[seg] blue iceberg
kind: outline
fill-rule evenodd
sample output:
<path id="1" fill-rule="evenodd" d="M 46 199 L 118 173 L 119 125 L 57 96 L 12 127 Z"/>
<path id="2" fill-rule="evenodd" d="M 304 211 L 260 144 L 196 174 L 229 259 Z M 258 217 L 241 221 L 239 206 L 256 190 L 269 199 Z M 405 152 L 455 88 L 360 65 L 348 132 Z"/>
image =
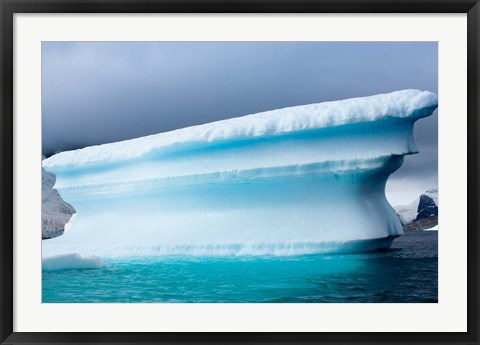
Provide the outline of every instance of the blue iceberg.
<path id="1" fill-rule="evenodd" d="M 56 175 L 55 187 L 64 200 L 75 207 L 77 214 L 68 232 L 57 238 L 43 241 L 43 257 L 76 253 L 83 256 L 118 257 L 123 256 L 195 255 L 291 255 L 330 252 L 357 252 L 389 247 L 393 239 L 404 232 L 398 216 L 385 197 L 385 185 L 389 175 L 401 166 L 405 155 L 417 153 L 417 148 L 413 136 L 413 127 L 416 120 L 430 115 L 437 107 L 437 96 L 429 91 L 405 90 L 381 95 L 279 109 L 119 142 L 59 153 L 43 160 L 43 167 Z"/>

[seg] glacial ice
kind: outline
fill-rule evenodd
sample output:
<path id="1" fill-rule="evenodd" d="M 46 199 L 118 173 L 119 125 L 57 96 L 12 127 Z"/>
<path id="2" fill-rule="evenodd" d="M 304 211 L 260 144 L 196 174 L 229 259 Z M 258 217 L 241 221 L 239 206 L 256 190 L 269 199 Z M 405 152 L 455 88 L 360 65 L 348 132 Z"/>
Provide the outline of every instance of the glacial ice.
<path id="1" fill-rule="evenodd" d="M 422 230 L 425 231 L 438 231 L 438 224 L 430 228 Z"/>
<path id="2" fill-rule="evenodd" d="M 437 96 L 429 91 L 404 90 L 387 94 L 280 109 L 196 126 L 125 141 L 59 153 L 43 161 L 43 167 L 57 176 L 55 187 L 65 201 L 73 205 L 77 211 L 75 222 L 69 231 L 57 238 L 43 241 L 42 252 L 44 257 L 74 253 L 104 257 L 166 255 L 290 255 L 329 252 L 354 252 L 389 247 L 393 238 L 403 233 L 399 219 L 385 197 L 385 184 L 390 174 L 401 166 L 404 155 L 416 153 L 417 149 L 412 135 L 415 120 L 431 115 L 437 106 Z"/>
<path id="3" fill-rule="evenodd" d="M 44 257 L 42 260 L 42 270 L 47 271 L 51 271 L 71 269 L 86 269 L 101 268 L 107 266 L 99 257 L 93 256 L 83 257 L 78 254 L 74 253 L 72 254 L 60 255 L 48 257 Z"/>
<path id="4" fill-rule="evenodd" d="M 70 227 L 74 220 L 76 210 L 70 205 L 64 202 L 57 191 L 53 187 L 55 183 L 55 177 L 52 173 L 46 172 L 42 167 L 42 238 L 45 239 L 51 238 L 59 236 Z"/>

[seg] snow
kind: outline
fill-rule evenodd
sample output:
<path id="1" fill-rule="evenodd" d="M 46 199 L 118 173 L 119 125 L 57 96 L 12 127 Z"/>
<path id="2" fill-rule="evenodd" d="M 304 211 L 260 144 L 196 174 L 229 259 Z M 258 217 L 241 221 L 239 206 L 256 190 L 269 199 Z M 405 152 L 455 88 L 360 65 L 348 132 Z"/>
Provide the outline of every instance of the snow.
<path id="1" fill-rule="evenodd" d="M 62 234 L 64 230 L 64 227 L 69 227 L 69 225 L 75 215 L 75 209 L 70 205 L 64 202 L 60 196 L 57 190 L 53 189 L 56 179 L 54 174 L 47 172 L 42 168 L 42 237 L 55 237 Z"/>
<path id="2" fill-rule="evenodd" d="M 412 222 L 416 219 L 418 212 L 418 207 L 420 199 L 418 196 L 414 201 L 407 205 L 400 205 L 395 207 L 397 213 L 400 217 L 402 224 L 408 224 Z"/>
<path id="3" fill-rule="evenodd" d="M 428 190 L 424 193 L 424 194 L 428 196 L 433 199 L 433 200 L 437 206 L 439 206 L 438 191 L 437 189 L 433 188 Z"/>
<path id="4" fill-rule="evenodd" d="M 168 147 L 174 145 L 193 143 L 223 141 L 239 138 L 248 138 L 281 134 L 356 123 L 377 121 L 386 118 L 407 118 L 416 119 L 430 115 L 437 106 L 437 96 L 433 93 L 427 91 L 413 90 L 404 90 L 385 94 L 344 100 L 291 107 L 254 114 L 181 129 L 173 131 L 115 143 L 93 146 L 78 150 L 62 152 L 47 159 L 42 164 L 46 168 L 91 164 L 97 162 L 110 162 L 138 157 L 156 149 Z"/>
<path id="5" fill-rule="evenodd" d="M 45 160 L 42 165 L 57 176 L 55 185 L 63 199 L 73 205 L 77 211 L 73 226 L 62 236 L 43 242 L 42 253 L 45 257 L 75 253 L 85 256 L 111 257 L 157 255 L 259 255 L 263 254 L 278 255 L 359 249 L 351 243 L 371 243 L 359 247 L 364 249 L 390 245 L 389 239 L 402 234 L 403 230 L 395 211 L 385 198 L 385 185 L 389 175 L 401 166 L 404 155 L 417 153 L 413 135 L 413 126 L 415 121 L 432 113 L 436 107 L 436 96 L 429 92 L 406 90 L 389 94 L 282 109 L 141 138 L 57 154 Z"/>
<path id="6" fill-rule="evenodd" d="M 414 221 L 418 214 L 418 209 L 420 201 L 420 196 L 410 203 L 406 205 L 399 205 L 395 206 L 396 211 L 399 216 L 401 220 L 402 224 L 408 224 Z M 431 198 L 432 198 L 436 205 L 438 206 L 438 189 L 432 188 L 423 193 L 421 193 Z"/>
<path id="7" fill-rule="evenodd" d="M 66 232 L 70 231 L 70 230 L 73 226 L 74 225 L 77 214 L 75 213 L 74 213 L 69 220 L 65 225 L 64 228 L 64 232 Z"/>
<path id="8" fill-rule="evenodd" d="M 42 270 L 47 271 L 61 270 L 70 269 L 84 269 L 101 268 L 107 266 L 99 257 L 93 256 L 83 257 L 78 254 L 67 254 L 65 255 L 61 255 L 49 257 L 44 257 L 42 260 Z"/>
<path id="9" fill-rule="evenodd" d="M 438 231 L 438 223 L 437 225 L 433 227 L 428 229 L 424 229 L 423 231 Z"/>

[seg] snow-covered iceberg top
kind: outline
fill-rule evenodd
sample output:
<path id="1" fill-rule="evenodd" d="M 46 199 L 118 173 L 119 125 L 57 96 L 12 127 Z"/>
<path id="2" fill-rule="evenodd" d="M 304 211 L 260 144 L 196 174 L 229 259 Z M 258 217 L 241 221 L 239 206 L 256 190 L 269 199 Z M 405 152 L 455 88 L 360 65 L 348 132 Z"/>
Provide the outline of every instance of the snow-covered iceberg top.
<path id="1" fill-rule="evenodd" d="M 204 143 L 267 136 L 281 135 L 287 133 L 366 122 L 370 122 L 390 118 L 410 118 L 414 120 L 430 115 L 437 106 L 437 96 L 431 92 L 410 89 L 372 96 L 297 106 L 263 112 L 176 130 L 144 137 L 71 151 L 62 152 L 43 161 L 43 166 L 47 168 L 64 167 L 75 165 L 85 165 L 100 162 L 110 162 L 136 158 L 154 150 L 181 144 Z"/>

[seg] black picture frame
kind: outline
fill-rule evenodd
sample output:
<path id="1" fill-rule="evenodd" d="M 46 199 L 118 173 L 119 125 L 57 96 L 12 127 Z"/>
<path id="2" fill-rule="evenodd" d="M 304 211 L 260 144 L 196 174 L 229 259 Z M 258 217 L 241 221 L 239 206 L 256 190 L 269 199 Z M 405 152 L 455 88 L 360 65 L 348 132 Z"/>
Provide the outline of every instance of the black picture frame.
<path id="1" fill-rule="evenodd" d="M 303 343 L 338 344 L 479 344 L 479 258 L 478 213 L 479 175 L 478 171 L 479 153 L 479 81 L 479 28 L 480 6 L 477 0 L 282 0 L 248 0 L 244 1 L 208 0 L 99 0 L 70 1 L 62 0 L 0 0 L 1 36 L 0 72 L 1 77 L 0 158 L 0 178 L 1 182 L 0 217 L 1 222 L 0 241 L 1 245 L 0 260 L 0 341 L 5 344 L 155 344 L 220 343 L 224 344 L 245 343 L 255 344 L 266 343 L 299 344 Z M 464 333 L 401 332 L 397 333 L 336 333 L 332 332 L 286 333 L 118 333 L 101 332 L 97 333 L 49 333 L 45 332 L 31 333 L 13 332 L 13 228 L 13 202 L 14 198 L 13 187 L 14 172 L 13 167 L 13 33 L 13 18 L 15 13 L 343 13 L 467 13 L 468 71 L 468 129 L 467 133 L 468 151 L 468 246 L 468 286 L 468 331 Z"/>

